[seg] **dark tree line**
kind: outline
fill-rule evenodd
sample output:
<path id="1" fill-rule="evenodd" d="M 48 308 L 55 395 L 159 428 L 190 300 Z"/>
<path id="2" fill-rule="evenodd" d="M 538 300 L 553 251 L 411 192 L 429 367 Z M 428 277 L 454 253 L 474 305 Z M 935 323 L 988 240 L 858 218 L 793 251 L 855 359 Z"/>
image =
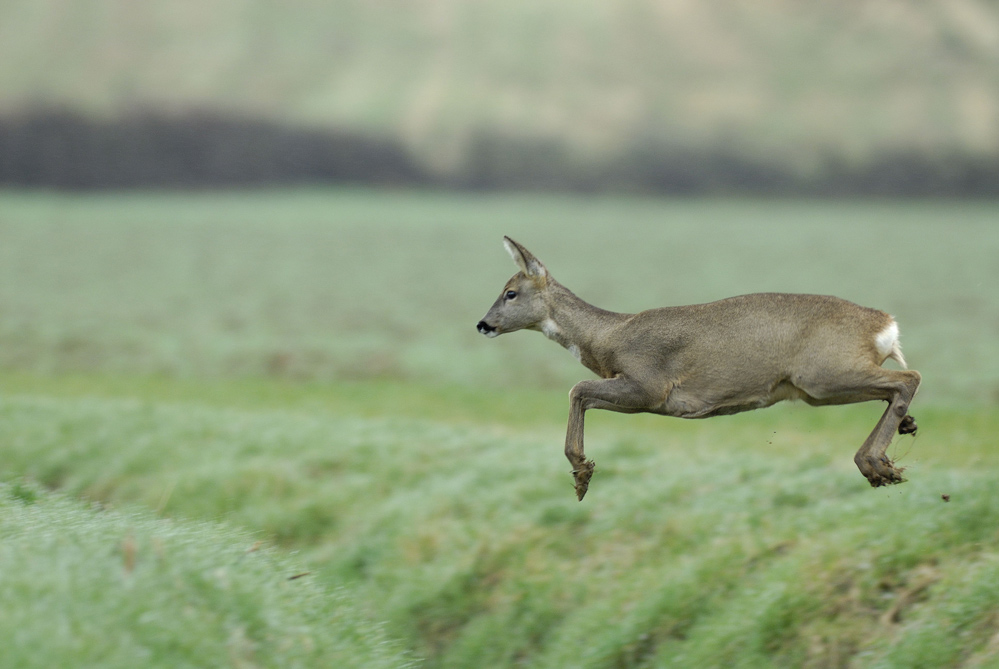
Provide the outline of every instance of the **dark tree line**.
<path id="1" fill-rule="evenodd" d="M 68 111 L 44 111 L 0 120 L 0 183 L 13 186 L 44 187 L 75 189 L 108 189 L 142 187 L 222 187 L 276 184 L 331 183 L 412 184 L 423 180 L 422 172 L 402 148 L 393 142 L 347 132 L 294 128 L 271 122 L 204 113 L 175 117 L 146 112 L 129 115 L 112 121 L 96 121 Z"/>
<path id="2" fill-rule="evenodd" d="M 671 141 L 642 139 L 616 156 L 599 160 L 579 158 L 569 147 L 554 140 L 547 141 L 480 132 L 469 142 L 462 166 L 449 173 L 435 173 L 419 163 L 399 141 L 342 130 L 293 127 L 275 122 L 204 112 L 174 116 L 148 111 L 132 113 L 113 120 L 93 120 L 68 110 L 45 110 L 0 118 L 0 185 L 67 189 L 206 188 L 301 184 L 359 184 L 489 190 L 511 189 L 532 190 L 603 191 L 674 194 L 745 194 L 847 196 L 960 196 L 993 197 L 999 195 L 999 157 L 929 154 L 901 149 L 882 151 L 875 159 L 858 166 L 828 157 L 824 168 L 808 176 L 794 172 L 785 164 L 718 146 L 684 146 Z"/>

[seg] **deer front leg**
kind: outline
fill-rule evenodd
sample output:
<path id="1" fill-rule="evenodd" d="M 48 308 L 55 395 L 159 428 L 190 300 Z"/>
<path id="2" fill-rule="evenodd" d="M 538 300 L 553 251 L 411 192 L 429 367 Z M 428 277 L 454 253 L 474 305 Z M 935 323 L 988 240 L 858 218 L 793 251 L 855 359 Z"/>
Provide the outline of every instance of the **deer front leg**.
<path id="1" fill-rule="evenodd" d="M 580 502 L 586 494 L 596 464 L 591 460 L 587 460 L 584 451 L 584 414 L 589 409 L 602 409 L 625 413 L 636 413 L 649 409 L 648 395 L 637 382 L 623 376 L 610 379 L 582 381 L 574 386 L 570 392 L 570 407 L 565 446 L 565 454 L 572 467 L 577 498 Z"/>

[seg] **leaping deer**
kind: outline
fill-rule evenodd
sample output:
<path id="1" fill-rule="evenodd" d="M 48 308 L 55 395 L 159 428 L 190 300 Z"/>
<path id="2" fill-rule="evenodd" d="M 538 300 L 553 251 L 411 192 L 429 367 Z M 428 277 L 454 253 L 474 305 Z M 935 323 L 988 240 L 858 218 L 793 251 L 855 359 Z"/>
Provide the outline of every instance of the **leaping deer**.
<path id="1" fill-rule="evenodd" d="M 907 369 L 899 344 L 899 328 L 891 315 L 830 296 L 775 293 L 743 295 L 705 304 L 653 309 L 636 314 L 614 313 L 589 305 L 555 280 L 534 254 L 507 236 L 504 245 L 519 268 L 476 328 L 488 338 L 523 329 L 537 330 L 561 345 L 601 379 L 581 381 L 571 389 L 565 453 L 572 466 L 577 497 L 582 501 L 594 470 L 594 462 L 585 458 L 583 441 L 584 415 L 589 408 L 628 413 L 651 413 L 686 418 L 707 418 L 766 407 L 783 400 L 800 399 L 814 406 L 885 400 L 889 406 L 853 459 L 873 487 L 905 481 L 885 454 L 894 434 L 914 434 L 918 427 L 907 411 L 922 379 L 917 371 Z M 889 357 L 900 363 L 902 371 L 880 367 Z"/>

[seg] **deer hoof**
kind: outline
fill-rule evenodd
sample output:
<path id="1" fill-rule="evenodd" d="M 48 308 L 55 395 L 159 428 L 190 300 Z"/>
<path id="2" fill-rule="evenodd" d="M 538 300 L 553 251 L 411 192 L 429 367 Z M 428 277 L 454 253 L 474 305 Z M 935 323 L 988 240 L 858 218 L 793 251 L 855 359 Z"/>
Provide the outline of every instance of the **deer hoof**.
<path id="1" fill-rule="evenodd" d="M 872 460 L 870 470 L 864 473 L 872 487 L 878 487 L 903 483 L 907 481 L 902 475 L 904 468 L 896 468 L 887 458 L 883 457 L 879 460 Z"/>
<path id="2" fill-rule="evenodd" d="M 898 428 L 898 432 L 900 435 L 915 434 L 918 428 L 918 427 L 914 419 L 911 415 L 905 415 L 901 421 Z"/>
<path id="3" fill-rule="evenodd" d="M 578 468 L 571 471 L 574 476 L 576 494 L 579 501 L 582 501 L 588 489 L 589 482 L 595 469 L 595 465 L 594 461 L 590 460 L 585 462 Z"/>

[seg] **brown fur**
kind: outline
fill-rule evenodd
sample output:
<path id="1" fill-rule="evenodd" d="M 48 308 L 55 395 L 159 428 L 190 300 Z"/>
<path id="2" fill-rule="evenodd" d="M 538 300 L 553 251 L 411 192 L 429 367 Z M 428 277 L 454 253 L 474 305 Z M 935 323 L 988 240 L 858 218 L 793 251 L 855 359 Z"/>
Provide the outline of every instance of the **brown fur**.
<path id="1" fill-rule="evenodd" d="M 481 333 L 493 336 L 522 329 L 539 330 L 569 350 L 601 379 L 582 381 L 572 388 L 565 452 L 573 467 L 577 496 L 582 500 L 595 467 L 583 452 L 584 413 L 590 408 L 629 413 L 645 412 L 685 418 L 701 418 L 762 408 L 786 399 L 800 399 L 814 406 L 884 400 L 890 405 L 855 457 L 855 462 L 873 487 L 905 480 L 884 454 L 895 432 L 914 433 L 917 425 L 906 411 L 921 382 L 918 371 L 881 368 L 887 356 L 903 362 L 896 341 L 887 352 L 878 349 L 876 337 L 894 322 L 890 315 L 831 296 L 772 293 L 745 295 L 706 304 L 653 309 L 636 314 L 611 313 L 586 303 L 552 278 L 545 267 L 525 248 L 507 237 L 504 243 L 521 270 L 508 281 L 499 298 L 477 326 Z"/>

